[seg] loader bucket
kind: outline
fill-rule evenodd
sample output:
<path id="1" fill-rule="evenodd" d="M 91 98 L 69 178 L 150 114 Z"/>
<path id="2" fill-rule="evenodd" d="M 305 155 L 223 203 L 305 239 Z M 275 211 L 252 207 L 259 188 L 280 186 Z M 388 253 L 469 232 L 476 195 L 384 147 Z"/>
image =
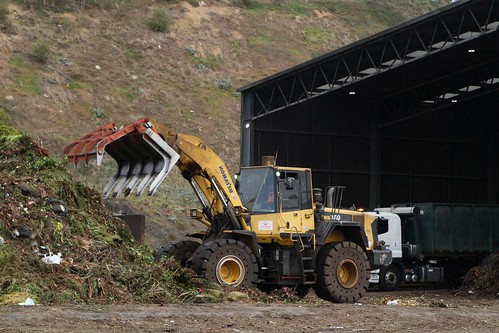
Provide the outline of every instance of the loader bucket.
<path id="1" fill-rule="evenodd" d="M 152 195 L 177 162 L 180 156 L 175 150 L 168 145 L 154 129 L 152 124 L 145 118 L 117 130 L 113 123 L 100 127 L 93 132 L 66 146 L 63 150 L 64 155 L 76 165 L 83 160 L 87 165 L 89 160 L 95 157 L 99 166 L 105 151 L 117 162 L 118 170 L 104 188 L 103 193 L 105 197 L 111 196 L 115 197 L 122 193 L 127 196 L 135 189 L 136 195 L 140 195 L 148 186 L 148 194 Z"/>

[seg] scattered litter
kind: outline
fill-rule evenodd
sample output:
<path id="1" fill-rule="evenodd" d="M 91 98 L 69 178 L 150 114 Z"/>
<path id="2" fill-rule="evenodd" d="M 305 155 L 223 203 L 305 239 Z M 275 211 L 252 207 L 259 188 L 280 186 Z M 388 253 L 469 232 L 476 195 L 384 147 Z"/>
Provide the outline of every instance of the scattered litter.
<path id="1" fill-rule="evenodd" d="M 329 330 L 341 330 L 345 328 L 342 326 L 331 326 L 330 325 Z"/>
<path id="2" fill-rule="evenodd" d="M 5 242 L 4 238 L 0 236 L 0 244 L 4 244 Z"/>
<path id="3" fill-rule="evenodd" d="M 11 236 L 13 239 L 17 239 L 15 238 L 19 237 L 19 231 L 16 229 L 15 229 L 11 231 Z"/>
<path id="4" fill-rule="evenodd" d="M 35 304 L 34 300 L 32 298 L 28 297 L 24 302 L 18 303 L 19 305 L 24 306 L 34 306 Z"/>
<path id="5" fill-rule="evenodd" d="M 95 65 L 95 67 L 98 71 L 99 70 L 102 68 L 98 65 Z"/>
<path id="6" fill-rule="evenodd" d="M 18 231 L 18 236 L 20 237 L 27 238 L 31 237 L 32 233 L 31 229 L 26 225 L 23 225 L 20 231 Z"/>
<path id="7" fill-rule="evenodd" d="M 45 263 L 48 264 L 56 265 L 60 265 L 62 261 L 62 255 L 60 252 L 55 255 L 51 252 L 47 255 L 40 259 Z"/>
<path id="8" fill-rule="evenodd" d="M 51 207 L 54 212 L 60 216 L 66 216 L 67 214 L 67 206 L 65 202 L 61 200 L 53 198 L 49 198 L 48 197 L 47 202 Z"/>
<path id="9" fill-rule="evenodd" d="M 396 300 L 390 300 L 386 302 L 386 305 L 398 305 L 398 301 Z"/>

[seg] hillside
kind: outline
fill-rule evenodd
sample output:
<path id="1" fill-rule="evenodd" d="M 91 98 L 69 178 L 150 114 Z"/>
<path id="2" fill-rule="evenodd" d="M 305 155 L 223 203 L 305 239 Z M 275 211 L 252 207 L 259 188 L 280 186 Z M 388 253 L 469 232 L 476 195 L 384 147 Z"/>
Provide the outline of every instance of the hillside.
<path id="1" fill-rule="evenodd" d="M 9 125 L 31 134 L 50 155 L 59 159 L 62 147 L 100 125 L 112 121 L 122 125 L 145 116 L 184 132 L 200 136 L 220 154 L 231 170 L 237 170 L 239 161 L 239 121 L 240 101 L 236 89 L 249 83 L 447 4 L 448 0 L 275 0 L 139 1 L 135 0 L 15 1 L 0 0 L 0 106 L 10 118 Z M 112 204 L 115 210 L 133 210 L 147 215 L 146 241 L 154 248 L 170 240 L 178 238 L 197 226 L 184 218 L 186 208 L 195 205 L 190 189 L 177 174 L 172 174 L 164 183 L 154 198 L 138 198 Z M 83 181 L 100 189 L 112 171 L 112 161 L 101 169 L 83 168 L 71 171 Z"/>

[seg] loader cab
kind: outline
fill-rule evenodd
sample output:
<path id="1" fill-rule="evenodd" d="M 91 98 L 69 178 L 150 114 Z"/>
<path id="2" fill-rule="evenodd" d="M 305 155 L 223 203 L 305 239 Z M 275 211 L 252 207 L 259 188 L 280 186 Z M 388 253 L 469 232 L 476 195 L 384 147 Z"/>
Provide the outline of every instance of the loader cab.
<path id="1" fill-rule="evenodd" d="M 284 232 L 305 232 L 314 228 L 313 217 L 311 174 L 310 169 L 292 168 L 283 168 L 272 166 L 242 168 L 240 173 L 238 191 L 243 204 L 249 211 L 251 218 L 251 225 L 253 230 L 260 234 L 277 235 Z"/>

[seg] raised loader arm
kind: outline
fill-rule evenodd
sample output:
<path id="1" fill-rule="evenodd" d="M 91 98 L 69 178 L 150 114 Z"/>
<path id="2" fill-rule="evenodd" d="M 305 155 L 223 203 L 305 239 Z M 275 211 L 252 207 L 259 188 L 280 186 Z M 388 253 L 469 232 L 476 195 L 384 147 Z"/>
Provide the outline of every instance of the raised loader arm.
<path id="1" fill-rule="evenodd" d="M 138 196 L 149 186 L 148 194 L 152 195 L 173 167 L 177 165 L 181 171 L 184 178 L 188 180 L 195 192 L 203 207 L 201 214 L 196 218 L 204 223 L 215 227 L 219 232 L 230 224 L 229 229 L 238 230 L 249 230 L 242 215 L 236 216 L 234 212 L 234 207 L 240 207 L 243 212 L 241 201 L 224 162 L 216 153 L 201 140 L 194 136 L 178 133 L 172 129 L 164 129 L 154 125 L 145 117 L 118 129 L 114 122 L 104 125 L 63 148 L 63 154 L 76 165 L 83 161 L 86 165 L 93 158 L 97 158 L 97 164 L 100 165 L 104 154 L 107 153 L 117 162 L 118 168 L 117 172 L 104 188 L 104 196 L 117 196 L 122 192 L 126 197 L 135 189 Z"/>

